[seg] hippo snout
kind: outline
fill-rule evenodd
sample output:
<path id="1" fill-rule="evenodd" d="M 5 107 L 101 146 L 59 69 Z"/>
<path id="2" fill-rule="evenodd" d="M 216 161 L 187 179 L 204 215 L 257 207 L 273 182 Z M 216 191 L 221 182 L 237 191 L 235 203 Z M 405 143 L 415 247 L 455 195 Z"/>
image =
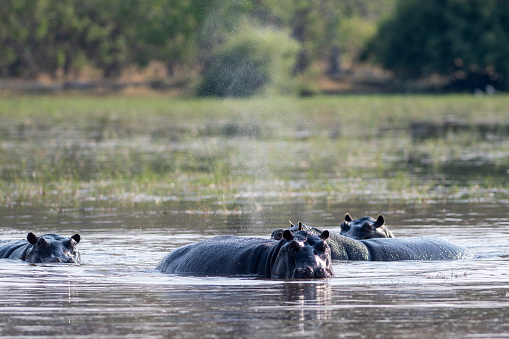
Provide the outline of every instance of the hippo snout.
<path id="1" fill-rule="evenodd" d="M 78 262 L 75 258 L 71 257 L 65 260 L 58 259 L 62 261 L 60 262 L 69 263 L 78 263 Z"/>
<path id="2" fill-rule="evenodd" d="M 332 276 L 332 272 L 330 269 L 321 267 L 315 270 L 315 277 L 318 278 L 331 278 Z"/>
<path id="3" fill-rule="evenodd" d="M 325 268 L 321 267 L 318 267 L 314 269 L 309 266 L 301 268 L 297 268 L 294 272 L 293 279 L 307 279 L 326 278 L 330 278 L 332 277 L 332 273 L 330 269 Z"/>
<path id="4" fill-rule="evenodd" d="M 293 279 L 304 279 L 313 278 L 314 276 L 314 270 L 310 267 L 309 266 L 307 267 L 299 268 L 294 271 Z"/>
<path id="5" fill-rule="evenodd" d="M 48 262 L 55 262 L 60 263 L 63 261 L 58 257 L 51 257 L 53 258 L 49 258 L 49 259 L 45 261 Z"/>
<path id="6" fill-rule="evenodd" d="M 42 262 L 51 263 L 77 263 L 77 261 L 73 258 L 65 258 L 55 257 L 51 257 L 46 260 L 42 260 Z"/>

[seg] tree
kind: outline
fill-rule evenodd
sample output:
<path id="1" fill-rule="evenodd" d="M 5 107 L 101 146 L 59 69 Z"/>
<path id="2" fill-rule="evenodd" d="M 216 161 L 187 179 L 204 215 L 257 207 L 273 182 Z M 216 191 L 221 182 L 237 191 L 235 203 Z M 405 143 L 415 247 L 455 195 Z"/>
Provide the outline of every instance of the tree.
<path id="1" fill-rule="evenodd" d="M 339 69 L 339 50 L 342 56 L 350 54 L 354 46 L 364 39 L 363 18 L 378 10 L 382 5 L 395 0 L 380 0 L 376 2 L 369 0 L 182 0 L 58 0 L 3 0 L 0 15 L 0 76 L 13 76 L 36 77 L 41 73 L 52 75 L 76 75 L 86 64 L 102 71 L 105 77 L 117 76 L 127 67 L 134 65 L 144 67 L 152 61 L 164 61 L 171 76 L 176 65 L 190 65 L 194 70 L 209 69 L 210 63 L 218 58 L 218 49 L 240 30 L 243 23 L 248 23 L 272 32 L 289 32 L 299 45 L 299 52 L 293 61 L 294 74 L 307 73 L 310 65 L 317 61 L 330 61 L 330 71 L 335 74 Z M 344 32 L 351 32 L 353 39 L 347 40 Z M 348 15 L 355 15 L 354 20 L 345 20 Z"/>
<path id="2" fill-rule="evenodd" d="M 398 0 L 394 14 L 380 25 L 378 32 L 368 47 L 368 54 L 385 68 L 394 71 L 397 77 L 416 79 L 436 74 L 449 77 L 451 88 L 472 90 L 476 88 L 483 88 L 489 84 L 499 88 L 509 88 L 509 2 L 504 0 L 431 0 L 427 1 L 415 0 Z"/>
<path id="3" fill-rule="evenodd" d="M 3 50 L 0 56 L 0 67 L 1 73 L 5 76 L 14 76 L 33 77 L 38 75 L 40 71 L 50 71 L 55 69 L 55 59 L 46 67 L 41 66 L 41 59 L 45 60 L 49 59 L 45 50 L 51 48 L 51 53 L 58 54 L 60 51 L 55 40 L 47 41 L 47 33 L 61 23 L 52 21 L 54 17 L 53 12 L 54 7 L 51 1 L 7 0 L 2 2 L 2 9 L 0 12 L 0 44 Z M 62 1 L 62 8 L 67 8 L 69 1 Z"/>
<path id="4" fill-rule="evenodd" d="M 253 0 L 256 4 L 256 15 L 270 21 L 274 25 L 282 25 L 292 30 L 292 35 L 300 44 L 301 48 L 295 64 L 294 73 L 305 73 L 316 60 L 328 63 L 327 70 L 328 74 L 337 74 L 340 70 L 340 56 L 350 61 L 354 59 L 365 41 L 373 35 L 375 30 L 375 24 L 379 17 L 391 11 L 394 5 L 394 0 L 344 0 L 340 1 L 334 0 Z"/>
<path id="5" fill-rule="evenodd" d="M 230 35 L 224 43 L 215 49 L 210 61 L 205 68 L 202 82 L 197 93 L 204 96 L 243 97 L 261 93 L 286 94 L 295 92 L 296 88 L 295 83 L 291 76 L 291 72 L 299 45 L 285 32 L 269 28 L 257 27 L 249 23 L 244 23 L 234 34 Z"/>
<path id="6" fill-rule="evenodd" d="M 119 75 L 122 69 L 133 64 L 144 66 L 151 61 L 165 61 L 170 71 L 173 65 L 185 59 L 190 59 L 195 50 L 196 34 L 206 12 L 215 1 L 141 0 L 83 0 L 3 0 L 0 12 L 0 76 L 14 76 L 35 77 L 42 72 L 53 75 L 60 69 L 65 75 L 78 70 L 86 63 L 100 69 L 106 77 Z"/>

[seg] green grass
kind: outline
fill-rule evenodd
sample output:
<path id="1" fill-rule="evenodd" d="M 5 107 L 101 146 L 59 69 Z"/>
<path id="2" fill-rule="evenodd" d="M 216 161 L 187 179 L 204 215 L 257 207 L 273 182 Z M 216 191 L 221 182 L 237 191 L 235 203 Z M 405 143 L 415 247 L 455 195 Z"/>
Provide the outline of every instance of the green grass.
<path id="1" fill-rule="evenodd" d="M 504 131 L 488 137 L 471 132 L 448 133 L 440 137 L 414 141 L 410 132 L 411 123 L 417 121 L 443 122 L 451 116 L 473 126 L 486 121 L 502 125 L 509 124 L 509 96 L 476 97 L 465 95 L 437 96 L 385 96 L 365 95 L 306 98 L 262 98 L 237 100 L 183 99 L 159 97 L 23 96 L 0 99 L 0 201 L 4 204 L 39 204 L 61 206 L 82 204 L 88 201 L 131 203 L 146 201 L 215 201 L 230 207 L 251 199 L 305 199 L 418 202 L 423 203 L 446 199 L 492 198 L 496 189 L 498 200 L 509 196 L 507 173 L 509 166 L 509 138 Z"/>

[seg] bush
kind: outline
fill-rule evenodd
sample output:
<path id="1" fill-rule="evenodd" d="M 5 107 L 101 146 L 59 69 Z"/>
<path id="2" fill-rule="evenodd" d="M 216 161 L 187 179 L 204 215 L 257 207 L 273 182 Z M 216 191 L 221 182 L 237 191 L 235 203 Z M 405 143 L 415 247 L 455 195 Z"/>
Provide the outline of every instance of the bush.
<path id="1" fill-rule="evenodd" d="M 292 70 L 298 50 L 298 43 L 284 32 L 273 29 L 256 27 L 248 24 L 232 35 L 227 38 L 226 42 L 214 52 L 211 60 L 205 68 L 202 82 L 198 88 L 198 95 L 205 96 L 236 97 L 244 97 L 259 93 L 274 94 L 287 94 L 294 93 L 296 89 L 295 79 L 292 78 Z"/>

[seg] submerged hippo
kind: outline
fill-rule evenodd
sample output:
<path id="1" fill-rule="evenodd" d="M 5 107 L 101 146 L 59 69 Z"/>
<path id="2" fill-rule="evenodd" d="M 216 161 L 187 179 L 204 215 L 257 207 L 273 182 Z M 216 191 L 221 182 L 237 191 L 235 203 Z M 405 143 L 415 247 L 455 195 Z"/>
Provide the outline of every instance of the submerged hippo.
<path id="1" fill-rule="evenodd" d="M 361 218 L 353 220 L 353 219 L 349 213 L 346 213 L 344 222 L 340 224 L 341 230 L 340 234 L 356 240 L 376 238 L 394 238 L 394 236 L 390 230 L 385 226 L 385 220 L 382 214 L 379 215 L 376 220 L 369 216 L 365 216 Z"/>
<path id="2" fill-rule="evenodd" d="M 471 258 L 472 254 L 468 249 L 440 238 L 434 237 L 396 238 L 377 238 L 357 240 L 338 234 L 330 232 L 327 242 L 331 250 L 331 258 L 339 260 L 370 261 L 387 261 L 410 260 L 439 260 Z M 289 230 L 293 232 L 298 232 L 303 229 L 309 233 L 320 234 L 320 229 L 313 227 L 309 227 L 299 222 L 299 225 L 292 225 Z M 272 238 L 278 240 L 286 230 L 278 229 L 272 232 Z"/>
<path id="3" fill-rule="evenodd" d="M 27 236 L 27 240 L 13 241 L 9 241 L 4 243 L 0 243 L 0 258 L 20 259 L 32 263 L 60 262 L 67 263 L 80 263 L 80 255 L 76 245 L 80 242 L 80 235 L 76 234 L 69 238 L 61 236 L 57 234 L 48 234 L 37 237 L 34 233 L 30 232 Z"/>
<path id="4" fill-rule="evenodd" d="M 225 276 L 256 276 L 273 279 L 313 279 L 328 278 L 332 276 L 330 248 L 325 240 L 329 237 L 329 231 L 324 231 L 317 235 L 304 231 L 298 231 L 292 232 L 287 230 L 282 232 L 282 237 L 279 241 L 257 238 L 247 238 L 235 236 L 220 236 L 181 247 L 168 254 L 155 268 L 165 273 L 196 275 Z"/>

